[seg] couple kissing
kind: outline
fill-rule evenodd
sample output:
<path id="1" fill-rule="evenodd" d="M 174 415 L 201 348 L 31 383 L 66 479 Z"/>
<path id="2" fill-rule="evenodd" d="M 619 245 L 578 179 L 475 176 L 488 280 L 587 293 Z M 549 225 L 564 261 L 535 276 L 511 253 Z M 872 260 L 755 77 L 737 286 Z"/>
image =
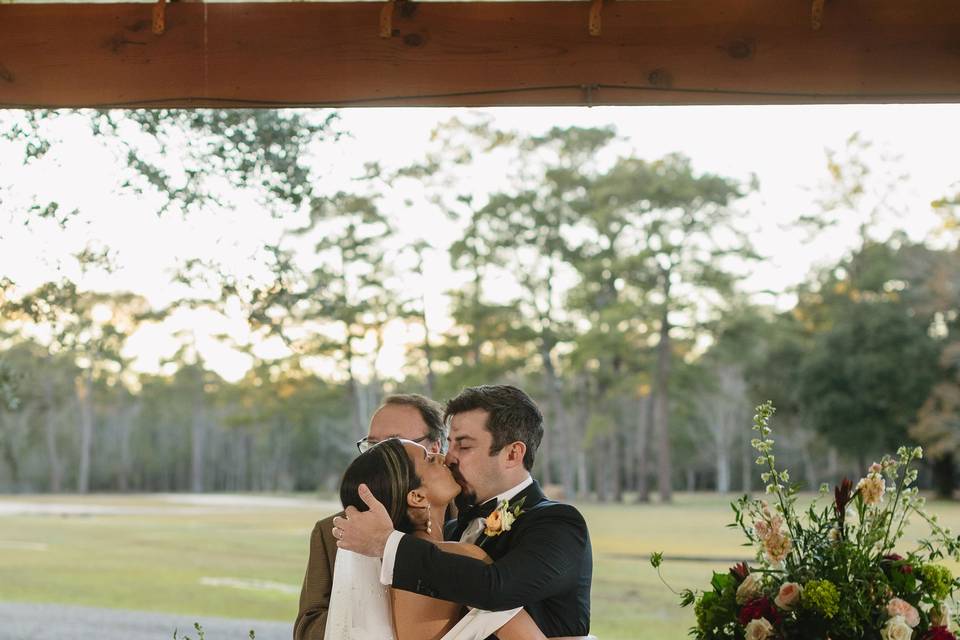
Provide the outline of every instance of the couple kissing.
<path id="1" fill-rule="evenodd" d="M 589 632 L 592 555 L 586 523 L 574 507 L 547 499 L 530 473 L 543 433 L 543 418 L 535 403 L 522 390 L 505 384 L 467 388 L 447 403 L 445 410 L 420 395 L 389 396 L 371 420 L 369 436 L 357 443 L 361 453 L 345 471 L 339 492 L 345 512 L 316 524 L 294 634 L 296 640 L 506 640 L 586 637 Z M 455 503 L 458 517 L 444 521 Z"/>

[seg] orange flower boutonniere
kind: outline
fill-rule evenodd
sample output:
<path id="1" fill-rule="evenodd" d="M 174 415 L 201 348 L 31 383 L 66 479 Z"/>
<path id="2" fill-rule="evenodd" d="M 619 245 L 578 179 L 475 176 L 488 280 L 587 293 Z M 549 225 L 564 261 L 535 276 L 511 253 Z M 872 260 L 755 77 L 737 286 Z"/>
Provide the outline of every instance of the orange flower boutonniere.
<path id="1" fill-rule="evenodd" d="M 498 506 L 485 520 L 485 526 L 484 535 L 488 537 L 496 536 L 511 529 L 514 522 L 523 512 L 522 508 L 525 498 L 522 498 L 516 505 L 510 505 L 509 500 L 503 500 Z"/>

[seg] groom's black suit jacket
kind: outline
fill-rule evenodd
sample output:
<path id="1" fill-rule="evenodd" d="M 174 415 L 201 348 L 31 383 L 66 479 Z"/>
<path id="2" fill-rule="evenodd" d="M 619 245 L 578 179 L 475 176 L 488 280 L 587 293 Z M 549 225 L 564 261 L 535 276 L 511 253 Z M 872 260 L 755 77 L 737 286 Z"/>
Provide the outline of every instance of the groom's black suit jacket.
<path id="1" fill-rule="evenodd" d="M 433 543 L 404 534 L 397 551 L 394 568 L 393 587 L 486 610 L 506 610 L 523 605 L 546 636 L 580 636 L 589 634 L 592 552 L 588 531 L 583 517 L 573 506 L 548 500 L 535 482 L 509 501 L 511 506 L 523 499 L 522 513 L 517 517 L 510 530 L 494 537 L 481 536 L 477 542 L 494 561 L 491 565 L 469 557 L 442 552 Z M 461 528 L 452 520 L 445 529 L 447 539 L 458 539 Z"/>

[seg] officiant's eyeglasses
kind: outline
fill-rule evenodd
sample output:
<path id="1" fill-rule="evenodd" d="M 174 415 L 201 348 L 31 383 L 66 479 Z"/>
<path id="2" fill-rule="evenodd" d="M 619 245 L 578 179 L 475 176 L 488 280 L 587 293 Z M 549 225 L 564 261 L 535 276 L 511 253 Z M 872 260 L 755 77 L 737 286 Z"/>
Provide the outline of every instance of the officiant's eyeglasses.
<path id="1" fill-rule="evenodd" d="M 356 445 L 360 453 L 364 453 L 372 447 L 380 442 L 379 440 L 371 440 L 368 436 L 357 441 Z M 420 443 L 429 438 L 430 434 L 429 433 L 421 437 L 414 439 L 409 440 L 415 443 Z"/>

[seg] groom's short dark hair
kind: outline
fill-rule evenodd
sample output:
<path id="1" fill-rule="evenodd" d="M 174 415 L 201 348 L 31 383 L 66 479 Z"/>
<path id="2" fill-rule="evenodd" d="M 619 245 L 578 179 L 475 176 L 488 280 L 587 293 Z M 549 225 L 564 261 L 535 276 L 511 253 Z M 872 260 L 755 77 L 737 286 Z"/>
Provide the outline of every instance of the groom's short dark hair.
<path id="1" fill-rule="evenodd" d="M 454 415 L 478 409 L 488 411 L 486 426 L 493 439 L 489 455 L 494 455 L 511 443 L 521 440 L 526 446 L 526 452 L 523 460 L 524 466 L 528 471 L 532 470 L 536 453 L 543 436 L 543 416 L 533 400 L 519 388 L 509 385 L 482 385 L 463 389 L 458 395 L 447 402 L 444 417 L 445 423 Z"/>

